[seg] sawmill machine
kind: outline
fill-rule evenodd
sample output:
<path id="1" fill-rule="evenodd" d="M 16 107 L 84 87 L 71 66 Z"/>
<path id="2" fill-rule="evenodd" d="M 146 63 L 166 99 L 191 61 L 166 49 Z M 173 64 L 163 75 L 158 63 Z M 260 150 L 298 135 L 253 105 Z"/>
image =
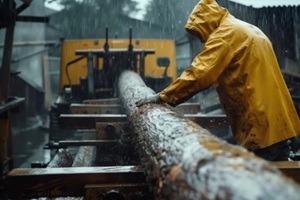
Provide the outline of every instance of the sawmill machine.
<path id="1" fill-rule="evenodd" d="M 285 162 L 269 163 L 240 147 L 229 144 L 216 137 L 204 128 L 214 129 L 229 128 L 226 116 L 206 116 L 198 115 L 200 108 L 199 104 L 183 104 L 173 108 L 163 104 L 145 105 L 139 108 L 135 106 L 136 100 L 144 96 L 158 92 L 176 78 L 175 47 L 174 40 L 134 40 L 130 29 L 129 39 L 108 39 L 108 29 L 106 29 L 106 38 L 98 40 L 62 40 L 59 95 L 50 110 L 50 139 L 48 147 L 57 150 L 55 155 L 46 166 L 31 165 L 31 168 L 13 168 L 12 159 L 8 160 L 3 156 L 12 148 L 4 143 L 11 140 L 8 134 L 10 124 L 8 110 L 14 109 L 23 99 L 15 99 L 0 106 L 2 139 L 0 156 L 2 164 L 10 164 L 9 169 L 0 181 L 0 199 L 35 199 L 39 198 L 90 199 L 148 200 L 157 199 L 273 199 L 298 199 L 300 193 L 299 162 Z M 8 84 L 10 56 L 3 56 L 5 59 L 0 70 L 2 95 Z M 12 48 L 13 30 L 9 27 L 5 47 L 5 55 L 10 55 Z M 71 128 L 70 132 L 81 133 L 83 137 L 79 140 L 66 140 L 64 130 Z M 75 156 L 71 155 L 69 149 L 74 146 L 79 148 Z M 293 179 L 295 182 L 280 172 L 277 168 Z M 0 11 L 3 2 L 10 2 L 0 0 Z M 121 106 L 120 110 L 113 109 Z"/>
<path id="2" fill-rule="evenodd" d="M 175 54 L 175 43 L 173 40 L 151 39 L 132 39 L 132 28 L 129 29 L 129 39 L 108 39 L 108 28 L 105 29 L 105 39 L 75 40 L 62 40 L 61 49 L 60 79 L 59 82 L 59 95 L 56 101 L 52 104 L 50 112 L 50 129 L 49 146 L 54 142 L 59 140 L 61 134 L 57 124 L 59 115 L 70 113 L 70 105 L 76 103 L 80 103 L 87 99 L 99 99 L 118 98 L 118 93 L 117 87 L 119 75 L 125 70 L 131 70 L 137 72 L 149 87 L 158 92 L 171 83 L 177 76 Z"/>

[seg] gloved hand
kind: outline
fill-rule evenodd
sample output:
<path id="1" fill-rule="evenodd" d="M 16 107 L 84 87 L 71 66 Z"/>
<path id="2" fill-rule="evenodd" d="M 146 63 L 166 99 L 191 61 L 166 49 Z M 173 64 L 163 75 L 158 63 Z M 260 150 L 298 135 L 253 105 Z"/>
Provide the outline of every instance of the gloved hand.
<path id="1" fill-rule="evenodd" d="M 163 100 L 160 99 L 160 95 L 158 92 L 157 94 L 148 96 L 141 99 L 136 102 L 136 106 L 139 107 L 145 104 L 150 103 L 159 103 Z"/>

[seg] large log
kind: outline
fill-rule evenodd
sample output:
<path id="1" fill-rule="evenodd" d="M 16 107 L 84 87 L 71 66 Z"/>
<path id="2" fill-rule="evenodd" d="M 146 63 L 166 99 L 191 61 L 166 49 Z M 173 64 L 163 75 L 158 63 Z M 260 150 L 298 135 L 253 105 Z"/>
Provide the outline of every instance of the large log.
<path id="1" fill-rule="evenodd" d="M 147 104 L 137 108 L 135 102 L 139 99 L 150 94 L 154 94 L 154 91 L 147 87 L 142 80 L 136 73 L 129 71 L 124 71 L 119 80 L 119 92 L 121 101 L 132 127 L 135 148 L 140 153 L 141 159 L 146 171 L 147 178 L 157 199 L 216 199 L 220 200 L 225 199 L 245 199 L 249 200 L 270 199 L 274 200 L 289 199 L 299 199 L 300 193 L 300 186 L 296 184 L 293 180 L 287 177 L 278 169 L 269 162 L 257 157 L 252 153 L 242 147 L 231 145 L 217 137 L 190 120 L 181 116 L 167 106 L 162 104 Z"/>

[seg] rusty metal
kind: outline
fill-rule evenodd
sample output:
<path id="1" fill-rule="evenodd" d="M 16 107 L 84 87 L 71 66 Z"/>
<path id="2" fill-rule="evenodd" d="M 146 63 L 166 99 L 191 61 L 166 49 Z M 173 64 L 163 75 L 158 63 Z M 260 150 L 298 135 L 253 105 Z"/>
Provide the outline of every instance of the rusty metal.
<path id="1" fill-rule="evenodd" d="M 71 113 L 74 114 L 124 114 L 124 113 L 121 106 L 118 104 L 79 104 L 71 104 L 70 107 Z"/>
<path id="2" fill-rule="evenodd" d="M 178 114 L 162 104 L 147 104 L 137 108 L 135 102 L 145 96 L 156 92 L 146 87 L 142 79 L 134 72 L 127 71 L 122 73 L 119 82 L 120 97 L 131 125 L 134 134 L 135 146 L 140 155 L 142 164 L 145 166 L 148 182 L 152 183 L 155 198 L 160 199 L 249 199 L 253 200 L 264 199 L 295 199 L 299 198 L 300 192 L 300 186 L 291 179 L 281 173 L 282 172 L 270 163 L 256 156 L 242 147 L 231 145 L 212 134 L 194 122 Z"/>
<path id="3" fill-rule="evenodd" d="M 18 169 L 13 169 L 8 175 L 5 181 L 7 197 L 15 199 L 28 199 L 40 197 L 85 197 L 85 187 L 93 185 L 105 186 L 106 185 L 112 185 L 117 183 L 120 185 L 145 184 L 145 178 L 142 166 L 114 166 L 112 167 L 85 167 L 51 168 Z"/>

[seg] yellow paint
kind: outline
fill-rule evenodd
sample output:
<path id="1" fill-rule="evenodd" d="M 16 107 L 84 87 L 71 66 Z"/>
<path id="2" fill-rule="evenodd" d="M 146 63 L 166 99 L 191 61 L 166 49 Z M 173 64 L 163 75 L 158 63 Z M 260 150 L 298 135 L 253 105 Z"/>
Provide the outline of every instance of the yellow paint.
<path id="1" fill-rule="evenodd" d="M 170 65 L 167 72 L 167 75 L 172 77 L 174 81 L 177 77 L 176 62 L 176 57 L 175 42 L 172 40 L 145 39 L 144 39 L 139 40 L 131 40 L 135 50 L 136 49 L 154 49 L 156 54 L 150 54 L 146 56 L 145 63 L 145 76 L 162 76 L 164 72 L 164 67 L 158 67 L 156 61 L 158 57 L 170 57 Z M 66 73 L 66 67 L 67 63 L 79 57 L 75 55 L 75 50 L 99 49 L 103 48 L 105 41 L 104 39 L 95 40 L 91 39 L 89 40 L 67 40 L 63 41 L 62 46 L 61 56 L 60 75 L 60 81 L 59 94 L 63 91 L 64 86 L 69 84 L 68 79 Z M 87 76 L 87 62 L 85 58 L 69 67 L 69 74 L 72 84 L 79 84 L 80 77 Z M 119 48 L 128 48 L 129 43 L 129 39 L 109 39 L 109 45 L 110 49 Z M 102 59 L 99 59 L 99 66 L 102 67 Z"/>

